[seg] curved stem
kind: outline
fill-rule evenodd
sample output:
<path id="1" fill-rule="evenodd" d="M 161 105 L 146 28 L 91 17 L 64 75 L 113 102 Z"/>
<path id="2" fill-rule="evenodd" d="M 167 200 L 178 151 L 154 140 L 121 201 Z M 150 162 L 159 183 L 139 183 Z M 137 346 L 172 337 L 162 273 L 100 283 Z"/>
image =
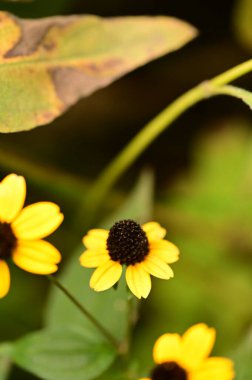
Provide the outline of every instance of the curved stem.
<path id="1" fill-rule="evenodd" d="M 116 349 L 119 353 L 120 349 L 120 345 L 117 341 L 107 329 L 99 323 L 96 319 L 79 301 L 52 275 L 48 275 L 48 277 L 53 284 L 61 290 L 64 294 L 81 312 L 84 316 L 90 320 L 90 321 L 101 333 Z"/>
<path id="2" fill-rule="evenodd" d="M 252 71 L 252 59 L 249 59 L 249 60 L 242 63 L 234 67 L 215 77 L 210 80 L 213 85 L 220 86 L 224 85 L 233 81 L 248 73 Z"/>
<path id="3" fill-rule="evenodd" d="M 198 102 L 211 96 L 218 95 L 215 89 L 232 81 L 244 75 L 252 70 L 252 59 L 251 59 L 223 73 L 208 81 L 202 83 L 185 93 L 177 99 L 146 125 L 144 127 L 136 136 L 118 155 L 107 167 L 91 188 L 89 194 L 86 198 L 85 205 L 85 212 L 89 211 L 89 217 L 91 217 L 99 207 L 106 195 L 118 179 L 151 143 L 159 135 L 175 120 L 183 113 Z"/>

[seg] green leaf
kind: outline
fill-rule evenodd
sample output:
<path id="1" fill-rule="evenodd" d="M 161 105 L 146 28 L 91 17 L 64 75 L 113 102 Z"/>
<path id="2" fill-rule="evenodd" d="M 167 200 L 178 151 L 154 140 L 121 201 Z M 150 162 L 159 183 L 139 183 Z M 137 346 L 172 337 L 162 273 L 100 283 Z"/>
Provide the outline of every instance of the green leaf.
<path id="1" fill-rule="evenodd" d="M 213 126 L 214 132 L 206 134 L 193 147 L 193 167 L 170 187 L 159 208 L 159 217 L 169 228 L 173 236 L 167 238 L 175 242 L 181 250 L 181 259 L 174 267 L 175 278 L 167 285 L 163 282 L 158 282 L 156 303 L 152 300 L 160 315 L 169 315 L 171 325 L 183 330 L 196 321 L 214 321 L 214 325 L 222 335 L 216 340 L 225 350 L 230 350 L 251 317 L 252 305 L 248 300 L 252 297 L 251 285 L 252 243 L 251 227 L 252 223 L 252 149 L 252 137 L 251 130 L 240 121 L 236 122 L 229 120 L 224 124 Z M 165 328 L 165 317 L 162 322 L 157 322 Z M 219 313 L 220 309 L 228 310 L 228 313 Z M 172 305 L 172 313 L 170 309 L 166 305 Z M 179 313 L 182 307 L 185 312 Z M 166 294 L 165 300 L 161 294 Z M 168 287 L 170 292 L 167 297 Z"/>
<path id="2" fill-rule="evenodd" d="M 127 322 L 127 317 L 126 290 L 121 282 L 117 290 L 111 289 L 102 293 L 97 293 L 90 289 L 89 282 L 92 271 L 81 267 L 79 263 L 79 258 L 85 247 L 81 247 L 74 252 L 69 260 L 68 264 L 63 273 L 59 278 L 60 282 L 98 319 L 100 323 L 104 325 L 110 332 L 116 336 L 118 340 L 123 339 L 125 334 Z M 97 329 L 80 312 L 58 289 L 52 289 L 46 312 L 46 324 L 50 326 L 55 326 L 59 325 L 64 326 L 72 325 L 81 326 L 84 331 L 92 330 L 96 333 Z"/>
<path id="3" fill-rule="evenodd" d="M 139 222 L 139 223 L 143 223 L 147 221 L 152 217 L 153 213 L 153 207 L 154 185 L 154 176 L 152 170 L 146 170 L 142 172 L 142 173 L 137 184 L 132 192 L 124 202 L 120 208 L 103 221 L 103 226 L 106 228 L 110 228 L 114 223 L 120 219 L 133 219 Z"/>
<path id="4" fill-rule="evenodd" d="M 175 180 L 159 198 L 156 210 L 159 222 L 168 229 L 167 239 L 178 245 L 181 252 L 180 260 L 172 265 L 175 278 L 168 281 L 153 279 L 152 295 L 141 306 L 142 318 L 137 327 L 137 334 L 134 341 L 132 357 L 139 362 L 139 377 L 147 377 L 151 370 L 153 344 L 160 335 L 169 332 L 183 333 L 189 326 L 202 321 L 217 329 L 217 338 L 213 355 L 226 356 L 236 346 L 242 332 L 246 329 L 252 314 L 252 290 L 251 286 L 252 250 L 252 236 L 251 232 L 252 218 L 252 139 L 251 126 L 239 120 L 235 122 L 228 119 L 225 123 L 206 126 L 214 132 L 204 134 L 192 147 L 191 167 Z"/>
<path id="5" fill-rule="evenodd" d="M 63 273 L 60 277 L 60 281 L 72 292 L 79 301 L 83 303 L 88 310 L 119 340 L 124 340 L 127 324 L 127 296 L 126 285 L 122 279 L 117 290 L 111 289 L 105 292 L 97 293 L 89 288 L 89 281 L 92 271 L 84 268 L 79 265 L 79 256 L 85 249 L 81 245 L 71 257 Z M 131 218 L 142 222 L 150 219 L 152 208 L 153 180 L 153 175 L 149 172 L 144 172 L 140 178 L 138 183 L 123 205 L 117 211 L 110 220 L 105 221 L 101 226 L 106 228 L 110 226 L 120 219 Z M 95 328 L 90 323 L 58 290 L 53 288 L 50 296 L 46 313 L 46 324 L 51 326 L 66 325 L 75 325 L 82 326 L 83 329 L 87 330 Z"/>
<path id="6" fill-rule="evenodd" d="M 119 357 L 117 359 L 109 369 L 100 376 L 94 380 L 133 380 L 138 379 L 138 375 L 137 377 L 135 373 L 133 375 L 131 372 L 129 367 L 131 364 L 126 368 L 122 368 L 125 367 L 122 363 L 124 359 L 125 358 Z"/>
<path id="7" fill-rule="evenodd" d="M 250 92 L 241 88 L 236 87 L 234 86 L 228 85 L 216 89 L 216 94 L 221 94 L 231 96 L 237 98 L 241 100 L 252 109 L 252 92 Z"/>
<path id="8" fill-rule="evenodd" d="M 234 354 L 233 353 L 232 359 L 234 360 L 235 366 L 236 376 L 235 380 L 251 380 L 252 376 L 252 368 L 251 364 L 252 352 L 252 330 L 250 330 L 246 337 L 243 340 Z"/>
<path id="9" fill-rule="evenodd" d="M 14 345 L 12 356 L 15 363 L 22 368 L 45 380 L 84 380 L 88 380 L 97 377 L 111 365 L 116 356 L 115 351 L 111 345 L 90 332 L 84 331 L 75 327 L 61 327 L 51 330 L 44 330 L 29 335 L 17 341 Z"/>
<path id="10" fill-rule="evenodd" d="M 12 281 L 10 291 L 7 297 L 1 299 L 0 306 L 0 311 L 1 341 L 16 339 L 32 330 L 38 329 L 41 324 L 41 316 L 43 309 L 43 303 L 45 299 L 45 280 L 42 276 L 36 277 L 22 271 L 14 265 L 11 264 L 11 271 Z"/>
<path id="11" fill-rule="evenodd" d="M 196 35 L 196 30 L 186 23 L 176 19 L 167 17 L 122 17 L 105 19 L 90 15 L 46 18 L 38 20 L 27 20 L 19 19 L 9 13 L 1 12 L 0 47 L 0 80 L 1 84 L 0 91 L 0 132 L 15 132 L 29 129 L 48 123 L 64 112 L 80 98 L 84 96 L 88 96 L 96 90 L 106 86 L 128 72 L 156 58 L 181 47 Z"/>
<path id="12" fill-rule="evenodd" d="M 10 343 L 1 343 L 0 346 L 0 380 L 7 380 L 11 367 L 11 360 L 12 344 Z"/>

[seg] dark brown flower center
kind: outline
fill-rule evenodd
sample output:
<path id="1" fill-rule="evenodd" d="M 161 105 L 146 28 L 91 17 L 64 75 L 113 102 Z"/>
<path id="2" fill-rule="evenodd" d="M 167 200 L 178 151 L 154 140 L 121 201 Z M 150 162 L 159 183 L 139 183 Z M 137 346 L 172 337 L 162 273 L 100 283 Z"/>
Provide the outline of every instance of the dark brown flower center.
<path id="1" fill-rule="evenodd" d="M 11 224 L 0 222 L 0 259 L 4 259 L 6 260 L 10 258 L 13 251 L 16 245 L 17 240 L 14 234 L 10 225 Z"/>
<path id="2" fill-rule="evenodd" d="M 178 365 L 177 363 L 173 362 L 167 362 L 169 363 L 164 363 L 155 367 L 151 374 L 151 379 L 154 380 L 187 380 L 188 378 L 185 370 Z"/>
<path id="3" fill-rule="evenodd" d="M 118 222 L 110 229 L 109 234 L 107 241 L 107 248 L 110 256 L 113 261 L 119 261 L 121 264 L 132 265 L 143 261 L 149 251 L 149 245 L 148 240 L 146 234 L 143 230 L 139 224 L 132 220 L 123 220 Z"/>

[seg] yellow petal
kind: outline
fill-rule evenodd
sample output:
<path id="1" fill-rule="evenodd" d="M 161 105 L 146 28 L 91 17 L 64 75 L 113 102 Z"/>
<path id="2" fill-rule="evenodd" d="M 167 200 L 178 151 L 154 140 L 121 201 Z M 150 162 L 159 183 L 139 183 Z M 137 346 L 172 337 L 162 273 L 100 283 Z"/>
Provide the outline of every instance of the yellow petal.
<path id="1" fill-rule="evenodd" d="M 208 357 L 212 350 L 215 340 L 216 336 L 215 329 L 211 328 L 204 324 L 198 324 L 193 326 L 186 331 L 182 338 L 182 359 L 184 367 L 189 370 L 193 370 L 199 367 L 203 361 Z"/>
<path id="2" fill-rule="evenodd" d="M 60 263 L 61 256 L 58 250 L 52 245 L 49 242 L 41 240 L 33 241 L 20 241 L 19 239 L 17 247 L 13 255 L 13 260 L 17 266 L 31 273 L 40 274 L 50 274 L 56 272 L 58 268 L 56 264 Z"/>
<path id="3" fill-rule="evenodd" d="M 109 231 L 104 229 L 92 229 L 88 231 L 88 234 L 91 236 L 99 238 L 107 239 L 109 234 Z"/>
<path id="4" fill-rule="evenodd" d="M 178 362 L 179 359 L 181 354 L 181 337 L 177 334 L 164 334 L 158 338 L 154 346 L 153 351 L 153 357 L 156 364 L 160 364 L 171 361 Z"/>
<path id="5" fill-rule="evenodd" d="M 141 297 L 146 298 L 147 298 L 150 292 L 151 288 L 151 281 L 149 273 L 147 273 L 143 268 L 142 270 L 141 264 L 134 264 L 136 265 L 131 265 L 127 267 L 126 274 L 126 281 L 128 286 L 131 291 L 136 297 L 140 299 Z"/>
<path id="6" fill-rule="evenodd" d="M 94 268 L 99 266 L 110 260 L 110 256 L 109 255 L 106 251 L 102 250 L 86 250 L 80 257 L 80 264 L 84 267 L 90 268 Z"/>
<path id="7" fill-rule="evenodd" d="M 19 240 L 16 248 L 15 251 L 19 254 L 38 262 L 44 262 L 52 264 L 58 264 L 61 260 L 61 255 L 59 251 L 53 245 L 46 241 L 42 240 L 23 240 L 25 241 Z"/>
<path id="8" fill-rule="evenodd" d="M 15 174 L 11 174 L 4 178 L 0 185 L 0 220 L 8 223 L 12 222 L 21 210 L 24 204 L 25 199 L 26 195 L 26 185 L 25 180 L 22 176 L 18 176 Z"/>
<path id="9" fill-rule="evenodd" d="M 150 252 L 154 254 L 164 261 L 169 264 L 176 262 L 179 258 L 179 249 L 172 243 L 166 240 L 159 240 L 161 241 L 156 241 L 150 244 Z"/>
<path id="10" fill-rule="evenodd" d="M 149 378 L 140 378 L 142 379 L 138 379 L 141 380 L 153 380 Z"/>
<path id="11" fill-rule="evenodd" d="M 235 373 L 233 367 L 233 362 L 230 360 L 225 358 L 217 357 L 212 357 L 203 362 L 203 363 L 198 370 L 192 372 L 189 376 L 189 380 L 233 380 L 235 377 Z"/>
<path id="12" fill-rule="evenodd" d="M 149 222 L 142 225 L 142 228 L 145 232 L 147 236 L 149 242 L 151 242 L 158 241 L 164 238 L 166 234 L 166 231 L 159 223 L 155 222 Z"/>
<path id="13" fill-rule="evenodd" d="M 120 279 L 122 272 L 122 268 L 121 264 L 118 263 L 111 260 L 109 260 L 104 264 L 98 267 L 94 272 L 90 280 L 90 287 L 96 291 L 102 291 L 106 290 L 110 288 Z"/>
<path id="14" fill-rule="evenodd" d="M 83 237 L 83 243 L 86 247 L 87 248 L 91 250 L 95 250 L 99 249 L 106 250 L 107 246 L 107 240 L 109 232 L 107 230 L 99 229 L 93 229 L 89 231 L 88 234 Z"/>
<path id="15" fill-rule="evenodd" d="M 146 271 L 152 275 L 158 278 L 165 279 L 169 279 L 173 277 L 174 275 L 172 269 L 162 260 L 158 257 L 150 253 L 146 258 L 141 264 Z"/>
<path id="16" fill-rule="evenodd" d="M 63 221 L 63 214 L 60 213 L 60 209 L 56 204 L 49 202 L 39 202 L 26 207 L 22 210 L 20 214 L 12 224 L 12 227 L 15 234 L 19 239 L 32 239 L 32 240 L 44 238 L 56 230 Z"/>
<path id="17" fill-rule="evenodd" d="M 1 260 L 0 261 L 0 298 L 2 298 L 6 296 L 9 291 L 10 285 L 10 273 L 9 268 L 5 261 Z"/>
<path id="18" fill-rule="evenodd" d="M 20 268 L 26 271 L 27 272 L 37 274 L 50 274 L 55 272 L 59 269 L 58 268 L 56 264 L 51 264 L 46 262 L 33 260 L 29 257 L 24 255 L 21 255 L 17 252 L 13 254 L 12 258 L 15 264 Z"/>

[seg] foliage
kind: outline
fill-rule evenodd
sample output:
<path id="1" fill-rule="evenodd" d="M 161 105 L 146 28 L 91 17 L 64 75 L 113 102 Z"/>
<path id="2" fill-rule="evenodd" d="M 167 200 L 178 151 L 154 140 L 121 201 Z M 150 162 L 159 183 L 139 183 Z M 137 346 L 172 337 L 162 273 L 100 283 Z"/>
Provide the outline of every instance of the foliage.
<path id="1" fill-rule="evenodd" d="M 83 372 L 87 380 L 94 378 L 106 369 L 113 361 L 115 357 L 115 351 L 108 342 L 104 342 L 95 335 L 88 331 L 84 331 L 75 326 L 66 326 L 51 330 L 46 330 L 29 335 L 16 342 L 13 349 L 12 356 L 15 363 L 30 372 L 46 380 L 62 379 L 63 380 L 70 380 L 74 377 L 77 380 L 83 379 Z"/>
<path id="2" fill-rule="evenodd" d="M 116 291 L 113 289 L 103 294 L 97 294 L 89 288 L 90 271 L 82 269 L 78 262 L 79 257 L 83 250 L 83 246 L 80 246 L 74 253 L 69 260 L 66 270 L 61 277 L 61 281 L 75 296 L 79 300 L 85 300 L 85 303 L 95 317 L 103 316 L 102 322 L 114 336 L 121 340 L 125 338 L 128 317 L 127 313 L 127 294 L 124 281 L 121 283 Z M 139 221 L 139 222 L 147 220 L 151 218 L 153 187 L 153 179 L 152 174 L 148 172 L 144 172 L 135 188 L 127 199 L 115 213 L 101 224 L 101 227 L 108 228 L 118 220 L 125 219 L 130 217 Z M 84 320 L 82 315 L 76 311 L 75 307 L 71 303 L 67 304 L 64 295 L 60 294 L 58 289 L 52 289 L 46 313 L 46 323 L 48 326 L 69 325 L 77 325 L 86 331 L 94 328 L 88 320 Z M 106 311 L 109 304 L 109 312 Z"/>
<path id="3" fill-rule="evenodd" d="M 198 102 L 216 95 L 227 95 L 240 100 L 250 108 L 240 107 L 245 112 L 252 110 L 252 94 L 249 90 L 249 81 L 244 85 L 235 86 L 228 84 L 252 71 L 251 59 L 209 80 L 203 82 L 180 96 L 142 129 L 94 181 L 48 167 L 42 167 L 27 157 L 20 157 L 17 149 L 9 151 L 4 138 L 1 142 L 0 165 L 4 171 L 15 171 L 27 176 L 36 198 L 38 191 L 50 198 L 60 199 L 65 217 L 65 225 L 55 238 L 63 254 L 62 270 L 57 276 L 60 286 L 47 288 L 46 280 L 25 276 L 16 268 L 12 268 L 13 282 L 10 296 L 0 301 L 0 380 L 21 380 L 17 368 L 33 379 L 56 380 L 79 380 L 131 380 L 148 376 L 152 367 L 152 346 L 157 337 L 165 332 L 182 332 L 195 323 L 204 322 L 217 329 L 218 337 L 215 355 L 231 357 L 235 362 L 236 380 L 251 380 L 251 323 L 252 308 L 250 300 L 252 296 L 251 284 L 252 244 L 251 230 L 252 216 L 251 186 L 252 182 L 251 123 L 232 119 L 232 114 L 223 124 L 209 122 L 212 133 L 204 133 L 191 147 L 189 168 L 183 171 L 167 185 L 162 183 L 154 195 L 154 172 L 149 169 L 143 170 L 130 194 L 112 190 L 114 184 L 154 140 L 182 114 Z M 87 97 L 133 70 L 153 60 L 182 47 L 197 35 L 196 29 L 186 22 L 167 16 L 134 16 L 105 18 L 94 15 L 40 17 L 67 12 L 70 1 L 12 1 L 3 4 L 2 9 L 13 10 L 21 17 L 31 14 L 39 19 L 23 19 L 5 11 L 0 11 L 0 112 L 0 131 L 5 133 L 29 130 L 52 121 L 83 97 Z M 84 249 L 81 239 L 89 226 L 109 229 L 116 221 L 134 218 L 139 224 L 155 219 L 167 227 L 167 237 L 181 249 L 181 259 L 174 266 L 175 277 L 170 281 L 154 280 L 150 298 L 139 303 L 129 295 L 123 275 L 118 286 L 99 294 L 89 288 L 91 271 L 79 266 L 79 258 Z M 251 0 L 238 0 L 234 12 L 234 27 L 239 40 L 247 50 L 251 49 Z M 49 127 L 46 142 L 56 133 L 55 158 L 62 148 L 66 160 L 76 163 L 71 128 L 74 121 L 68 114 L 70 123 L 66 123 L 68 134 L 64 145 L 58 129 Z M 190 64 L 185 51 L 183 66 L 176 68 L 178 72 L 174 82 L 168 65 L 162 72 L 160 62 L 156 63 L 158 78 L 168 72 L 170 86 L 164 93 L 176 94 L 175 81 L 184 79 L 182 71 L 187 71 L 191 77 L 196 66 Z M 83 148 L 83 174 L 88 166 L 93 167 L 100 144 L 92 157 Z M 91 124 L 80 127 L 87 144 L 92 133 L 98 141 L 99 133 Z M 120 141 L 122 128 L 118 124 L 110 137 L 111 148 Z M 157 153 L 165 182 L 170 163 L 161 158 L 158 144 Z M 29 132 L 28 148 L 39 135 L 39 131 Z M 184 138 L 182 131 L 173 149 L 178 150 Z M 145 99 L 138 99 L 137 109 L 142 104 L 146 108 Z M 75 0 L 70 4 L 77 9 L 79 2 Z M 113 112 L 117 111 L 118 104 L 112 104 Z M 156 100 L 153 86 L 152 103 Z M 22 139 L 16 138 L 16 147 Z M 128 110 L 126 90 L 125 106 Z M 95 216 L 99 222 L 94 226 Z M 107 155 L 101 152 L 102 159 Z"/>
<path id="4" fill-rule="evenodd" d="M 12 348 L 11 344 L 7 343 L 1 343 L 0 346 L 0 380 L 4 380 L 7 379 L 8 376 L 11 368 L 11 356 Z"/>
<path id="5" fill-rule="evenodd" d="M 233 355 L 233 359 L 235 360 L 236 366 L 237 380 L 247 380 L 251 379 L 252 371 L 251 363 L 252 347 L 252 340 L 251 331 L 252 330 L 248 331 L 245 337 L 240 343 Z"/>
<path id="6" fill-rule="evenodd" d="M 146 17 L 105 19 L 94 16 L 82 16 L 56 17 L 37 20 L 26 20 L 18 19 L 10 14 L 2 12 L 0 16 L 2 23 L 0 33 L 1 57 L 1 70 L 0 79 L 1 83 L 0 132 L 14 132 L 30 129 L 40 125 L 48 123 L 58 116 L 74 103 L 81 97 L 90 95 L 94 91 L 107 85 L 122 75 L 147 62 L 179 48 L 192 39 L 196 33 L 195 29 L 183 22 L 172 18 L 161 17 L 151 18 Z M 15 98 L 15 108 L 11 107 Z M 9 114 L 10 108 L 14 110 Z"/>
<path id="7" fill-rule="evenodd" d="M 5 359 L 0 362 L 0 369 L 4 370 L 6 366 L 6 360 L 10 360 L 27 370 L 46 380 L 53 380 L 57 378 L 71 380 L 73 375 L 77 379 L 82 379 L 84 370 L 86 379 L 92 379 L 101 373 L 111 364 L 115 357 L 115 352 L 110 345 L 104 343 L 104 339 L 93 325 L 70 303 L 66 303 L 66 299 L 57 289 L 53 289 L 48 304 L 46 316 L 46 323 L 47 329 L 26 336 L 15 343 Z M 124 340 L 127 328 L 128 319 L 127 304 L 127 296 L 125 284 L 123 282 L 116 291 L 113 289 L 99 297 L 93 291 L 89 290 L 88 284 L 89 272 L 84 271 L 78 264 L 78 258 L 83 248 L 80 248 L 73 254 L 65 272 L 61 277 L 62 283 L 68 287 L 77 299 L 83 300 L 94 316 L 99 319 L 102 314 L 102 324 L 119 339 Z M 152 206 L 153 182 L 153 175 L 149 172 L 144 172 L 135 188 L 129 197 L 111 218 L 111 222 L 131 216 L 141 222 L 150 218 Z M 109 227 L 108 221 L 102 224 Z M 50 345 L 50 351 L 46 348 Z M 92 366 L 95 360 L 96 365 Z"/>
<path id="8" fill-rule="evenodd" d="M 250 184 L 252 179 L 251 162 L 251 150 L 252 138 L 250 130 L 239 124 L 238 126 L 224 127 L 217 132 L 205 135 L 193 146 L 193 169 L 182 175 L 165 193 L 161 193 L 156 211 L 159 220 L 169 227 L 171 239 L 181 248 L 181 259 L 174 269 L 177 277 L 170 282 L 157 282 L 154 287 L 151 302 L 146 303 L 142 312 L 142 322 L 139 326 L 134 343 L 134 357 L 138 357 L 143 377 L 147 372 L 152 362 L 151 353 L 153 343 L 157 337 L 173 326 L 174 331 L 182 331 L 191 324 L 204 321 L 215 326 L 218 332 L 217 345 L 217 352 L 226 355 L 237 343 L 251 317 L 252 310 L 251 303 L 246 301 L 252 297 L 251 284 L 251 255 L 252 243 L 250 231 L 252 212 Z M 155 323 L 153 323 L 153 314 L 155 314 Z"/>

